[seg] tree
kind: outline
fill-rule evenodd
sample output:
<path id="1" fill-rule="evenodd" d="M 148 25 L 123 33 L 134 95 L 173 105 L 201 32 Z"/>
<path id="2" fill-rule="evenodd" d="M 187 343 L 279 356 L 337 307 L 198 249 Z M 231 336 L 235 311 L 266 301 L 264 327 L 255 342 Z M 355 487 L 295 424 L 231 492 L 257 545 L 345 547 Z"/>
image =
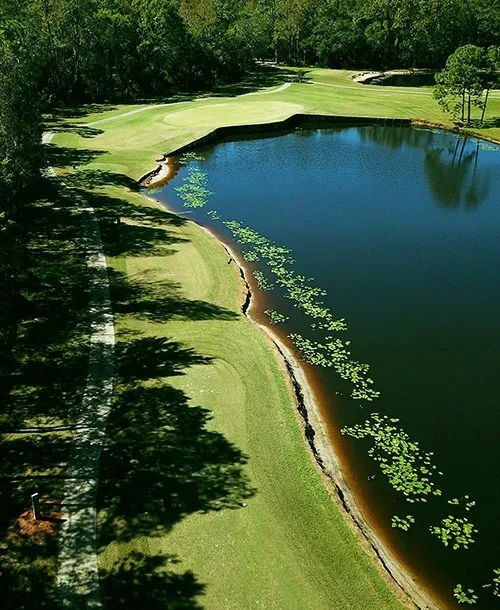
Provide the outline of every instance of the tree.
<path id="1" fill-rule="evenodd" d="M 486 93 L 484 102 L 482 106 L 482 113 L 480 121 L 483 124 L 487 104 L 490 91 L 498 82 L 499 78 L 500 64 L 500 47 L 492 46 L 487 50 L 486 61 Z"/>
<path id="2" fill-rule="evenodd" d="M 445 68 L 436 75 L 436 83 L 433 93 L 435 98 L 445 111 L 449 111 L 454 116 L 461 115 L 461 121 L 465 122 L 465 110 L 467 106 L 467 118 L 466 123 L 470 125 L 471 115 L 471 106 L 482 106 L 482 95 L 484 90 L 483 73 L 486 63 L 486 54 L 483 48 L 470 44 L 458 48 L 453 54 L 448 57 Z"/>

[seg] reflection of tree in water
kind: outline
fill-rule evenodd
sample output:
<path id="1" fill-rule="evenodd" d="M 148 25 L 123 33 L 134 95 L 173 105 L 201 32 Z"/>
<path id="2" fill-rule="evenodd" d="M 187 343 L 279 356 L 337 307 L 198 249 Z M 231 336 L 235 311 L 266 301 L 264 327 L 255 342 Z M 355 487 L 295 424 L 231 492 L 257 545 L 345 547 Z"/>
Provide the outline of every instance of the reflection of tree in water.
<path id="1" fill-rule="evenodd" d="M 429 130 L 417 129 L 407 126 L 398 126 L 382 127 L 375 125 L 369 126 L 363 126 L 358 128 L 359 136 L 361 141 L 372 141 L 379 145 L 395 150 L 400 148 L 405 145 L 411 148 L 420 148 L 433 145 L 435 134 Z"/>
<path id="2" fill-rule="evenodd" d="M 425 154 L 424 167 L 431 191 L 437 203 L 446 208 L 459 208 L 464 207 L 469 210 L 476 208 L 484 201 L 489 191 L 490 175 L 478 167 L 479 141 L 474 150 L 466 149 L 467 138 L 457 138 L 456 143 L 445 148 L 434 148 L 427 150 Z"/>
<path id="3" fill-rule="evenodd" d="M 375 126 L 365 126 L 358 128 L 360 139 L 364 141 L 372 141 L 379 145 L 395 150 L 405 146 L 412 148 L 425 148 L 424 168 L 432 194 L 438 205 L 448 208 L 458 208 L 463 207 L 470 210 L 478 207 L 484 200 L 489 193 L 490 174 L 478 168 L 478 160 L 480 143 L 472 150 L 467 145 L 468 138 L 459 138 L 445 146 L 435 147 L 435 132 L 429 130 L 417 129 L 410 127 L 394 127 L 382 128 Z"/>

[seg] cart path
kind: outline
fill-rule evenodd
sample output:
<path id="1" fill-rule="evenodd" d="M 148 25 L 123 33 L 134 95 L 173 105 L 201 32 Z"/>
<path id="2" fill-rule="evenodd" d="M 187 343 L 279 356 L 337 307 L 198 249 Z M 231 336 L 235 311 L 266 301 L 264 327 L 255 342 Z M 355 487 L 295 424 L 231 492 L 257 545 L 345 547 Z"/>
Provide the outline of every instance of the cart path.
<path id="1" fill-rule="evenodd" d="M 70 199 L 82 215 L 86 246 L 86 259 L 89 277 L 90 344 L 88 373 L 81 411 L 77 420 L 64 484 L 63 519 L 59 537 L 58 578 L 62 607 L 66 609 L 102 609 L 99 585 L 97 554 L 96 507 L 100 458 L 105 432 L 106 421 L 110 411 L 113 389 L 114 348 L 115 338 L 106 259 L 96 214 L 83 197 L 58 180 L 64 196 Z M 42 141 L 48 145 L 55 134 L 45 133 Z M 46 173 L 53 178 L 57 177 L 52 167 Z"/>

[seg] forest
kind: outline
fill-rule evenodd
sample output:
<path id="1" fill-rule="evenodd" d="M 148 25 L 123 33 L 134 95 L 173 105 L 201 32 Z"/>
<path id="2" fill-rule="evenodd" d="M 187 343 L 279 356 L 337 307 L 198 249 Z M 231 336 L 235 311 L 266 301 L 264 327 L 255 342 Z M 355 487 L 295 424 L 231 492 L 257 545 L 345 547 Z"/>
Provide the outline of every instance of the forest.
<path id="1" fill-rule="evenodd" d="M 260 59 L 293 65 L 317 65 L 334 68 L 379 68 L 412 67 L 441 68 L 457 47 L 471 43 L 485 48 L 500 42 L 500 0 L 16 0 L 0 0 L 0 282 L 2 298 L 0 313 L 0 392 L 6 391 L 5 380 L 8 373 L 8 354 L 15 335 L 15 311 L 19 308 L 20 287 L 24 277 L 22 203 L 44 163 L 41 141 L 43 113 L 64 105 L 111 101 L 130 102 L 170 96 L 181 90 L 199 90 L 235 81 Z"/>

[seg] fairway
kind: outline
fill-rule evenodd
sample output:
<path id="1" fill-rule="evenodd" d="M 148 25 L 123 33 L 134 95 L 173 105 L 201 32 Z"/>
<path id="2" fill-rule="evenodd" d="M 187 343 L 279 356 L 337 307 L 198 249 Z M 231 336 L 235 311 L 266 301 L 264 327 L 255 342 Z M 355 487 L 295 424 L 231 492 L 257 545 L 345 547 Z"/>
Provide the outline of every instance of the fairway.
<path id="1" fill-rule="evenodd" d="M 174 216 L 131 190 L 135 181 L 154 167 L 157 156 L 183 145 L 221 125 L 261 123 L 283 119 L 297 112 L 380 117 L 419 118 L 452 126 L 428 92 L 355 85 L 347 71 L 310 70 L 308 76 L 312 82 L 235 97 L 189 100 L 169 105 L 120 107 L 93 114 L 91 108 L 75 121 L 60 119 L 60 131 L 52 142 L 64 151 L 57 168 L 73 186 L 81 188 L 98 214 L 110 271 L 111 294 L 117 337 L 116 394 L 102 460 L 99 521 L 101 582 L 105 599 L 156 599 L 166 586 L 165 598 L 187 608 L 357 609 L 397 609 L 408 603 L 396 596 L 397 587 L 354 534 L 327 489 L 304 439 L 293 392 L 281 358 L 267 337 L 240 311 L 246 292 L 236 264 L 227 264 L 227 253 L 212 236 L 186 218 Z M 500 100 L 493 98 L 488 109 L 492 116 L 500 112 Z M 482 133 L 498 138 L 500 129 L 492 128 Z"/>

